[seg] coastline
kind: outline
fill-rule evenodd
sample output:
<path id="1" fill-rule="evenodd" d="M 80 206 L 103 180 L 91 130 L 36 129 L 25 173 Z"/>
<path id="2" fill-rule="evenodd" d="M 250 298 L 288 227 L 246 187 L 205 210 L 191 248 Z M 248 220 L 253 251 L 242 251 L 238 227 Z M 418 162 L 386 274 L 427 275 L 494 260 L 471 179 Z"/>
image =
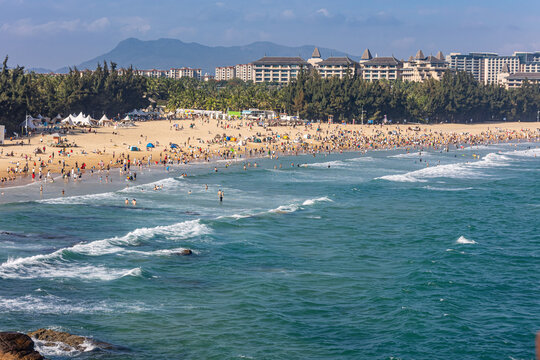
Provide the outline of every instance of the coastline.
<path id="1" fill-rule="evenodd" d="M 68 140 L 79 145 L 59 154 L 57 149 L 47 145 L 50 136 L 33 135 L 28 145 L 15 145 L 16 141 L 6 141 L 0 156 L 0 178 L 12 178 L 0 183 L 1 190 L 48 183 L 47 172 L 57 181 L 62 179 L 62 170 L 87 177 L 89 172 L 110 169 L 116 169 L 128 163 L 132 166 L 137 164 L 170 166 L 174 164 L 211 163 L 221 164 L 231 161 L 239 162 L 270 156 L 280 156 L 317 153 L 364 152 L 380 149 L 419 149 L 429 147 L 447 147 L 505 142 L 540 141 L 540 123 L 494 123 L 472 124 L 388 125 L 313 124 L 309 126 L 264 128 L 247 121 L 212 121 L 201 118 L 193 120 L 162 120 L 136 123 L 135 127 L 115 129 L 111 127 L 97 128 L 91 132 L 67 134 Z M 273 137 L 273 142 L 248 142 L 216 141 L 221 136 L 233 136 L 237 133 L 238 139 L 269 137 Z M 146 143 L 156 144 L 154 148 L 133 152 L 128 151 L 129 145 L 141 148 Z M 33 150 L 45 146 L 45 153 L 34 154 Z M 171 143 L 178 144 L 178 150 L 174 152 L 168 147 Z M 23 165 L 27 168 L 27 172 L 21 172 Z M 175 131 L 184 125 L 187 129 Z M 4 155 L 13 152 L 13 157 Z M 36 180 L 31 179 L 34 171 Z M 193 129 L 187 124 L 194 124 Z"/>

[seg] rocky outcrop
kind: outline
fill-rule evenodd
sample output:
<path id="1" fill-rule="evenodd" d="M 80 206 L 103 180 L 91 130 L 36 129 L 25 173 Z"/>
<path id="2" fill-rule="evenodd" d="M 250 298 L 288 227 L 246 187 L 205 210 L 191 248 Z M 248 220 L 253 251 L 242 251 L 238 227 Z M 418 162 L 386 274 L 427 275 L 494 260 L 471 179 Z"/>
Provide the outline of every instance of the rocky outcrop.
<path id="1" fill-rule="evenodd" d="M 73 350 L 83 352 L 90 351 L 96 348 L 105 349 L 114 349 L 115 347 L 111 344 L 94 340 L 84 337 L 63 332 L 47 329 L 38 329 L 38 330 L 28 333 L 29 336 L 39 342 L 44 346 L 59 346 L 64 351 L 69 352 Z"/>
<path id="2" fill-rule="evenodd" d="M 44 359 L 42 355 L 34 349 L 34 343 L 29 336 L 21 333 L 13 332 L 0 332 L 0 360 L 42 360 Z"/>

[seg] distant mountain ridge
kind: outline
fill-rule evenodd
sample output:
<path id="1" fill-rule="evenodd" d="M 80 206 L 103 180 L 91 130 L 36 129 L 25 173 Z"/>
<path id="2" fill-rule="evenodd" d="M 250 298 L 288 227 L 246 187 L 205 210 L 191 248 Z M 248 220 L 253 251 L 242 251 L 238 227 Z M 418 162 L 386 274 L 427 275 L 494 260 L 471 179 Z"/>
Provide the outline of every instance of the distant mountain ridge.
<path id="1" fill-rule="evenodd" d="M 310 44 L 297 47 L 284 46 L 270 42 L 256 42 L 242 46 L 208 46 L 197 43 L 186 43 L 176 39 L 163 39 L 145 41 L 134 38 L 129 38 L 122 41 L 113 49 L 107 53 L 77 65 L 77 69 L 95 69 L 97 64 L 105 61 L 117 63 L 119 67 L 127 67 L 131 65 L 138 69 L 160 69 L 165 70 L 183 67 L 201 68 L 203 73 L 213 74 L 217 66 L 230 66 L 254 61 L 264 56 L 299 56 L 305 59 L 310 58 L 315 46 Z M 359 60 L 360 56 L 355 56 L 333 49 L 319 47 L 322 57 L 326 58 L 332 56 L 348 56 L 354 60 Z M 57 70 L 57 72 L 67 72 L 69 68 L 65 67 Z"/>

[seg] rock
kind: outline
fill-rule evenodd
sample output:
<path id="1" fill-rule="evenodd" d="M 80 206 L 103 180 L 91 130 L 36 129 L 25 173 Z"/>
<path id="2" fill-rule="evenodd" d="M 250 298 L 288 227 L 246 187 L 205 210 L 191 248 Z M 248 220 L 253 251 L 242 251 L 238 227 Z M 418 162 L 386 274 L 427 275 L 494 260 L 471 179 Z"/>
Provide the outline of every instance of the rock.
<path id="1" fill-rule="evenodd" d="M 194 252 L 190 249 L 184 249 L 178 254 L 186 256 L 188 255 L 192 255 L 193 253 Z"/>
<path id="2" fill-rule="evenodd" d="M 0 360 L 42 360 L 44 359 L 42 355 L 34 349 L 34 343 L 29 336 L 21 333 L 13 332 L 0 332 Z"/>
<path id="3" fill-rule="evenodd" d="M 89 351 L 95 348 L 106 349 L 111 349 L 115 348 L 114 345 L 107 343 L 98 341 L 88 338 L 63 332 L 47 329 L 38 329 L 38 330 L 28 333 L 28 336 L 40 341 L 45 346 L 54 346 L 61 342 L 64 351 L 69 351 L 74 350 L 82 352 Z"/>

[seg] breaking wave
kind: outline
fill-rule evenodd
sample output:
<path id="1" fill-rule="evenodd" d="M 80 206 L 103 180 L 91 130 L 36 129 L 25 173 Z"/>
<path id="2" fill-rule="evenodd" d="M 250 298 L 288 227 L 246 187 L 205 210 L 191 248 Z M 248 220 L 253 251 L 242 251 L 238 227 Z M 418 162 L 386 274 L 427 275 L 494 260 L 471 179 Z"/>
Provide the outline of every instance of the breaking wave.
<path id="1" fill-rule="evenodd" d="M 475 244 L 477 243 L 473 240 L 470 240 L 464 237 L 465 236 L 461 236 L 456 240 L 456 244 Z"/>
<path id="2" fill-rule="evenodd" d="M 192 220 L 166 226 L 159 226 L 152 228 L 140 228 L 132 231 L 121 237 L 99 240 L 87 243 L 80 243 L 70 247 L 60 249 L 48 254 L 41 254 L 29 257 L 11 258 L 0 265 L 0 278 L 19 278 L 23 279 L 36 278 L 77 278 L 87 280 L 96 280 L 109 281 L 128 276 L 142 276 L 142 269 L 136 268 L 127 270 L 123 269 L 113 269 L 106 267 L 85 265 L 69 262 L 68 255 L 72 253 L 89 256 L 99 256 L 123 252 L 128 253 L 137 253 L 132 250 L 126 249 L 122 246 L 134 245 L 158 235 L 164 236 L 169 240 L 177 240 L 190 238 L 210 233 L 210 229 L 206 225 L 200 224 L 200 220 Z"/>
<path id="3" fill-rule="evenodd" d="M 386 175 L 378 178 L 377 179 L 399 182 L 426 182 L 426 179 L 435 178 L 454 178 L 458 179 L 469 178 L 480 178 L 486 176 L 479 172 L 477 168 L 485 168 L 507 166 L 510 159 L 506 156 L 494 153 L 490 153 L 478 161 L 467 163 L 457 163 L 441 165 L 426 167 L 422 169 L 413 171 L 403 174 Z"/>

